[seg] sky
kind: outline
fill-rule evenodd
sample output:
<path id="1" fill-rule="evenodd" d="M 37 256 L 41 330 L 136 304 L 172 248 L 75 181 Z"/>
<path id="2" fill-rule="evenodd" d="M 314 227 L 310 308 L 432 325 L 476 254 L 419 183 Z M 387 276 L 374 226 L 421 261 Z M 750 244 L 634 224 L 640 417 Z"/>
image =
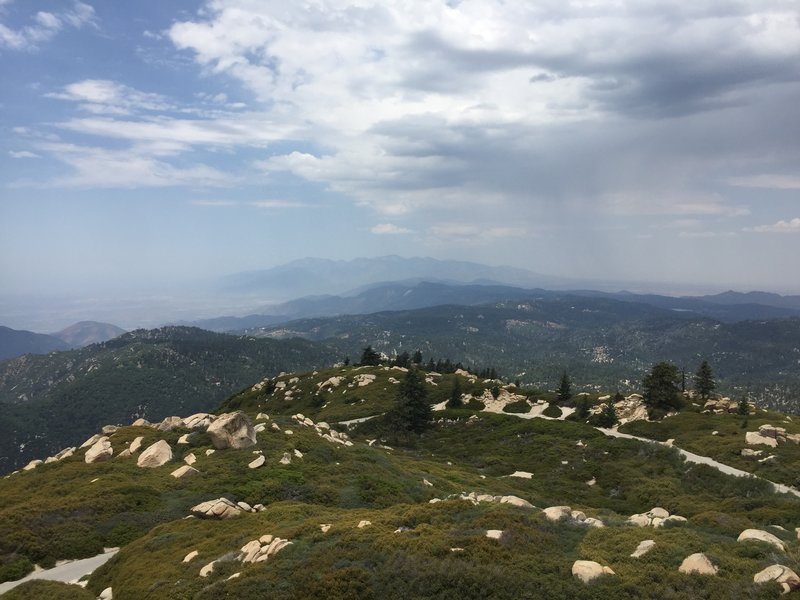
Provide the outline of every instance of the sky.
<path id="1" fill-rule="evenodd" d="M 800 5 L 794 0 L 635 1 L 361 0 L 356 2 L 247 0 L 104 2 L 65 0 L 0 0 L 0 286 L 6 294 L 83 293 L 175 285 L 240 271 L 266 268 L 307 256 L 341 259 L 391 254 L 462 259 L 584 279 L 655 282 L 800 293 Z"/>

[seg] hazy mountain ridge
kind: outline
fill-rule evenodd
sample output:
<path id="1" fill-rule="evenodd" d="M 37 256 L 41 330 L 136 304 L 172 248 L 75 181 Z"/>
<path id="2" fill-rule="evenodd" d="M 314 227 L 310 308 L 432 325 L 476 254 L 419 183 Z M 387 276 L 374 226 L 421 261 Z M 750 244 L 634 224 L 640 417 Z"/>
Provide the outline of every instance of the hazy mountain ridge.
<path id="1" fill-rule="evenodd" d="M 126 330 L 112 324 L 93 321 L 81 321 L 58 332 L 51 335 L 62 340 L 68 344 L 70 348 L 81 348 L 91 344 L 104 342 L 126 333 Z"/>
<path id="2" fill-rule="evenodd" d="M 69 349 L 69 345 L 64 341 L 54 336 L 44 334 L 40 334 L 29 331 L 12 329 L 4 326 L 0 326 L 0 361 L 29 353 L 38 354 L 45 354 L 52 351 Z"/>

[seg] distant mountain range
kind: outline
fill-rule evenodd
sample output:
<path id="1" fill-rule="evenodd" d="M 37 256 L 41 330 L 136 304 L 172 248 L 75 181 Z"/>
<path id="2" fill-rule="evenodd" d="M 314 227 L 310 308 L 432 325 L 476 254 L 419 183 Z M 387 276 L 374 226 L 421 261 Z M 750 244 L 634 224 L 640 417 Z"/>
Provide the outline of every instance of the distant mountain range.
<path id="1" fill-rule="evenodd" d="M 462 283 L 501 284 L 525 287 L 552 287 L 577 286 L 578 280 L 539 274 L 525 269 L 502 266 L 490 266 L 471 262 L 428 258 L 407 258 L 396 256 L 384 256 L 373 258 L 358 258 L 350 261 L 313 258 L 306 258 L 269 269 L 239 273 L 223 277 L 218 283 L 219 290 L 228 293 L 258 293 L 285 300 L 309 295 L 354 293 L 351 291 L 381 282 L 391 282 L 413 280 L 437 281 L 447 283 Z"/>
<path id="2" fill-rule="evenodd" d="M 82 321 L 53 334 L 41 334 L 23 330 L 15 330 L 0 325 L 0 361 L 26 354 L 46 354 L 50 352 L 79 348 L 95 343 L 103 342 L 123 334 L 125 330 L 112 324 L 89 321 Z"/>
<path id="3" fill-rule="evenodd" d="M 563 296 L 565 292 L 500 285 L 459 284 L 412 280 L 374 284 L 342 295 L 321 295 L 304 297 L 265 308 L 267 314 L 255 314 L 242 317 L 221 317 L 196 321 L 187 324 L 218 332 L 242 331 L 281 324 L 295 319 L 343 315 L 354 315 L 397 310 L 410 310 L 449 304 L 471 306 L 494 302 L 518 300 L 548 299 Z M 800 317 L 800 297 L 783 296 L 761 293 L 739 294 L 731 292 L 714 296 L 690 297 L 674 297 L 651 294 L 636 294 L 629 292 L 612 293 L 590 290 L 575 290 L 568 293 L 575 296 L 612 299 L 630 303 L 642 304 L 692 316 L 702 316 L 726 322 L 733 322 L 745 320 Z"/>

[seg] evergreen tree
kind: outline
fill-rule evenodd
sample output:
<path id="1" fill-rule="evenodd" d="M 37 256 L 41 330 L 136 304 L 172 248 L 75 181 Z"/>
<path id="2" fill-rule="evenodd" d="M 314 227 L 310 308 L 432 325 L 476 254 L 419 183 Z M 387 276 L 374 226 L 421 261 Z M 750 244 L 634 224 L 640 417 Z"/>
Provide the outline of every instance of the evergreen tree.
<path id="1" fill-rule="evenodd" d="M 612 400 L 609 399 L 603 406 L 603 407 L 597 418 L 597 423 L 599 427 L 610 428 L 614 426 L 618 421 Z"/>
<path id="2" fill-rule="evenodd" d="M 376 366 L 380 364 L 380 354 L 373 349 L 371 345 L 370 345 L 363 349 L 363 350 L 360 362 L 359 364 L 363 366 Z"/>
<path id="3" fill-rule="evenodd" d="M 395 365 L 400 367 L 407 368 L 410 366 L 411 361 L 410 356 L 408 352 L 403 352 L 396 357 L 395 361 Z"/>
<path id="4" fill-rule="evenodd" d="M 453 388 L 452 386 L 450 397 L 446 405 L 447 408 L 461 408 L 463 405 L 462 396 L 462 392 L 459 375 L 454 377 Z"/>
<path id="5" fill-rule="evenodd" d="M 750 409 L 750 405 L 747 398 L 742 398 L 738 404 L 737 411 L 739 415 L 748 416 Z"/>
<path id="6" fill-rule="evenodd" d="M 414 353 L 412 358 L 412 362 L 416 365 L 420 365 L 422 362 L 422 354 L 421 352 L 418 348 Z"/>
<path id="7" fill-rule="evenodd" d="M 568 404 L 572 398 L 571 383 L 566 371 L 565 370 L 562 374 L 557 392 L 557 403 L 561 405 Z"/>
<path id="8" fill-rule="evenodd" d="M 432 410 L 427 401 L 427 392 L 423 375 L 418 368 L 410 368 L 405 377 L 398 387 L 398 395 L 395 405 L 388 416 L 391 425 L 397 433 L 407 432 L 420 433 L 428 427 L 432 418 Z"/>
<path id="9" fill-rule="evenodd" d="M 652 367 L 651 372 L 643 379 L 644 401 L 652 415 L 658 411 L 662 412 L 681 408 L 680 386 L 681 376 L 676 366 L 668 362 L 660 362 Z"/>
<path id="10" fill-rule="evenodd" d="M 694 379 L 695 390 L 702 400 L 707 400 L 716 387 L 716 383 L 710 366 L 706 360 L 703 360 L 699 367 Z"/>
<path id="11" fill-rule="evenodd" d="M 585 395 L 581 395 L 577 400 L 576 405 L 575 418 L 581 421 L 585 421 L 589 416 L 591 403 L 590 405 L 589 397 Z"/>

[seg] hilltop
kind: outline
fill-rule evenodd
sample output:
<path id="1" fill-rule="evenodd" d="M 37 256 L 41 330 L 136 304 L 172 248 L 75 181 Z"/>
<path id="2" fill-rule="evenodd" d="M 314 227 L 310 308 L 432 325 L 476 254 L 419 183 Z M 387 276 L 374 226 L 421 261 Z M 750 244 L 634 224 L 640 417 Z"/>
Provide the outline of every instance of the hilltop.
<path id="1" fill-rule="evenodd" d="M 0 472 L 9 472 L 36 457 L 75 444 L 105 423 L 124 423 L 140 417 L 158 420 L 176 412 L 187 413 L 212 410 L 226 397 L 267 374 L 310 368 L 330 363 L 337 357 L 332 349 L 302 340 L 257 340 L 251 337 L 223 335 L 186 327 L 168 327 L 155 330 L 137 330 L 104 342 L 80 349 L 43 355 L 27 355 L 0 363 L 0 404 L 4 417 L 0 422 Z"/>
<path id="2" fill-rule="evenodd" d="M 800 571 L 800 497 L 777 492 L 769 480 L 785 482 L 800 471 L 800 446 L 791 441 L 800 429 L 788 416 L 760 410 L 744 417 L 700 404 L 655 424 L 635 419 L 620 428 L 645 427 L 638 434 L 676 438 L 664 444 L 609 436 L 552 404 L 553 394 L 482 379 L 462 369 L 453 373 L 424 372 L 424 388 L 435 415 L 424 433 L 400 437 L 385 428 L 382 415 L 393 410 L 407 372 L 401 367 L 340 367 L 268 377 L 225 400 L 216 412 L 102 429 L 84 445 L 0 481 L 0 563 L 5 574 L 25 572 L 33 564 L 97 554 L 106 546 L 123 546 L 118 554 L 88 579 L 89 599 L 112 587 L 114 598 L 477 598 L 777 598 L 783 589 L 779 583 L 755 583 L 754 576 L 777 564 Z M 681 442 L 711 453 L 718 446 L 721 461 L 738 453 L 742 467 L 760 478 L 726 476 L 712 466 L 685 461 L 677 448 Z M 457 380 L 465 408 L 445 409 Z M 770 443 L 748 443 L 758 431 L 777 435 Z M 741 451 L 764 449 L 776 457 L 766 461 Z M 634 395 L 626 400 L 626 420 L 636 414 Z M 50 598 L 66 589 L 51 583 Z M 32 595 L 43 584 L 25 584 Z"/>

